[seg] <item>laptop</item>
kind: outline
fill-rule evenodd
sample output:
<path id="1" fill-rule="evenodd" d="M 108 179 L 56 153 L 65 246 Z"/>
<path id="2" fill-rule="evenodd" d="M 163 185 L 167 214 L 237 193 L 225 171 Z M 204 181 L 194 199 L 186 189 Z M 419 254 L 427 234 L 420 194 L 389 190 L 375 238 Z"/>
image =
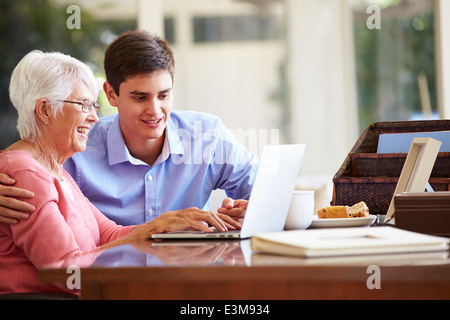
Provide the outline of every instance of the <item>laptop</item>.
<path id="1" fill-rule="evenodd" d="M 305 145 L 271 145 L 264 147 L 248 204 L 245 217 L 241 229 L 224 232 L 207 233 L 200 231 L 184 231 L 165 233 L 152 235 L 152 239 L 246 239 L 257 233 L 272 232 L 283 231 L 293 193 L 305 151 Z"/>

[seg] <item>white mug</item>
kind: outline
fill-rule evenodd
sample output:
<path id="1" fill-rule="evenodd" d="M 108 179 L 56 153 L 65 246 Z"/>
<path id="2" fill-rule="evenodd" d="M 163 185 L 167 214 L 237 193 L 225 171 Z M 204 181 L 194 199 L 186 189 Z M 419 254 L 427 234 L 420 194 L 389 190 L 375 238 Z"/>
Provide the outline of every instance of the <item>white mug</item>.
<path id="1" fill-rule="evenodd" d="M 292 198 L 288 215 L 286 220 L 285 227 L 286 230 L 303 230 L 308 228 L 311 224 L 313 219 L 314 213 L 315 204 L 314 197 L 314 191 L 294 191 Z"/>

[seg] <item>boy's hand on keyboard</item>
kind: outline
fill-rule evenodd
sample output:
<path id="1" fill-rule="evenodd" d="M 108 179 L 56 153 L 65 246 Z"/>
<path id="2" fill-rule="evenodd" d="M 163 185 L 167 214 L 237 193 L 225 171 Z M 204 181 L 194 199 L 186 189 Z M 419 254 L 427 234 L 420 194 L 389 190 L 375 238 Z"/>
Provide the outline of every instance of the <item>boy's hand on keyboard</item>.
<path id="1" fill-rule="evenodd" d="M 222 207 L 217 210 L 218 213 L 230 216 L 232 218 L 237 221 L 242 222 L 243 219 L 245 215 L 248 203 L 248 200 L 238 199 L 239 200 L 234 200 L 230 198 L 225 198 L 222 203 Z"/>

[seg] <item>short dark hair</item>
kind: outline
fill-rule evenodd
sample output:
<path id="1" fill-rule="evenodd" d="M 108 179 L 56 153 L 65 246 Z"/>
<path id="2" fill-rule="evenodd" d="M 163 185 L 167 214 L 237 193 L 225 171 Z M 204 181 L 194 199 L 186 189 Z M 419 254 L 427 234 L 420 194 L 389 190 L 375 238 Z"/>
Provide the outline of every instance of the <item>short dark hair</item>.
<path id="1" fill-rule="evenodd" d="M 119 90 L 120 84 L 124 82 L 129 78 L 137 75 L 151 73 L 158 70 L 166 70 L 174 80 L 174 68 L 175 64 L 173 54 L 167 41 L 155 35 L 151 35 L 144 31 L 136 30 L 126 32 L 122 34 L 114 41 L 109 45 L 105 53 L 104 67 L 107 80 L 111 85 L 117 95 L 119 95 Z"/>

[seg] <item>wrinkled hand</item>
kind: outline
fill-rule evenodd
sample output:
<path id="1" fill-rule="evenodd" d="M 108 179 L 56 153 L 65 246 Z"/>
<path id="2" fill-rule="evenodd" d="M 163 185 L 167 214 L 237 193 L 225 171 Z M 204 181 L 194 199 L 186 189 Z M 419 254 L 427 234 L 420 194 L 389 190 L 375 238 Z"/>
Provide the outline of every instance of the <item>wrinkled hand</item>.
<path id="1" fill-rule="evenodd" d="M 17 223 L 21 219 L 26 219 L 29 217 L 29 213 L 35 212 L 35 207 L 25 202 L 15 199 L 18 198 L 31 198 L 35 195 L 30 191 L 18 188 L 11 186 L 15 184 L 15 180 L 9 177 L 8 175 L 0 173 L 0 223 L 6 223 L 13 224 Z"/>
<path id="2" fill-rule="evenodd" d="M 248 200 L 238 199 L 240 200 L 234 200 L 230 198 L 225 198 L 222 203 L 222 207 L 218 209 L 218 213 L 230 216 L 232 218 L 237 221 L 242 221 L 245 216 L 246 211 L 248 204 Z"/>
<path id="3" fill-rule="evenodd" d="M 152 234 L 189 230 L 202 231 L 208 233 L 213 233 L 213 227 L 222 232 L 229 230 L 241 229 L 241 225 L 236 221 L 227 215 L 204 211 L 197 208 L 188 208 L 190 209 L 179 210 L 166 212 L 155 219 L 145 224 L 136 227 L 130 235 L 138 239 L 150 239 Z"/>

